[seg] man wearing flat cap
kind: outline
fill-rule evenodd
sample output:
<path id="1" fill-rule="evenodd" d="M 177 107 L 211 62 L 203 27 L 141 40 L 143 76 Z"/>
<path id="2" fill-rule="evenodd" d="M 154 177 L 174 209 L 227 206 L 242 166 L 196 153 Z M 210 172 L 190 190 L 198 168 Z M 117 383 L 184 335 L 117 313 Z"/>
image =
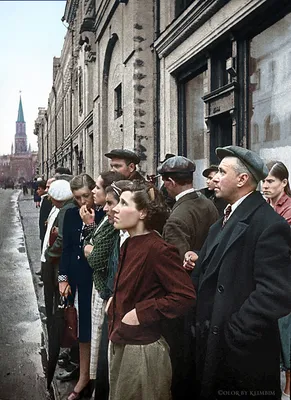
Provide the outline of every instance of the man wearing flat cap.
<path id="1" fill-rule="evenodd" d="M 140 158 L 137 154 L 130 150 L 124 149 L 114 149 L 104 155 L 110 159 L 110 166 L 111 170 L 121 173 L 126 179 L 130 180 L 134 180 L 145 181 L 141 174 L 137 171 L 136 166 L 140 163 Z"/>
<path id="2" fill-rule="evenodd" d="M 211 165 L 203 171 L 202 174 L 206 179 L 206 183 L 207 187 L 199 190 L 199 192 L 203 194 L 206 197 L 211 200 L 218 210 L 219 216 L 223 216 L 224 210 L 227 204 L 225 200 L 221 198 L 217 198 L 214 190 L 215 184 L 213 180 L 214 177 L 218 171 L 218 166 L 216 165 Z"/>
<path id="3" fill-rule="evenodd" d="M 290 313 L 291 307 L 291 295 L 290 228 L 287 222 L 273 210 L 256 189 L 259 182 L 268 175 L 268 171 L 262 159 L 254 152 L 238 146 L 229 146 L 222 148 L 216 148 L 216 154 L 220 160 L 219 171 L 214 177 L 216 197 L 225 199 L 230 204 L 226 207 L 225 215 L 212 226 L 192 274 L 197 293 L 197 306 L 195 316 L 197 383 L 199 387 L 198 399 L 221 399 L 231 393 L 246 399 L 281 399 L 280 378 L 280 341 L 278 327 L 278 319 Z M 191 263 L 187 259 L 189 252 L 185 257 L 184 265 L 189 267 Z"/>
<path id="4" fill-rule="evenodd" d="M 195 191 L 193 187 L 193 174 L 196 168 L 195 163 L 189 159 L 182 156 L 174 156 L 165 161 L 157 170 L 162 177 L 163 182 L 168 194 L 176 200 L 169 217 L 163 229 L 163 239 L 177 247 L 181 258 L 181 265 L 186 251 L 190 250 L 200 250 L 207 236 L 210 227 L 218 218 L 218 211 L 212 202 L 203 196 L 199 196 Z M 190 387 L 194 377 L 190 377 L 189 382 L 185 381 L 185 371 L 188 367 L 187 359 L 190 357 L 191 352 L 185 344 L 184 327 L 184 320 L 182 321 L 177 321 L 170 326 L 171 337 L 167 337 L 171 348 L 171 354 L 173 373 L 172 395 L 174 400 L 178 399 L 191 398 Z"/>

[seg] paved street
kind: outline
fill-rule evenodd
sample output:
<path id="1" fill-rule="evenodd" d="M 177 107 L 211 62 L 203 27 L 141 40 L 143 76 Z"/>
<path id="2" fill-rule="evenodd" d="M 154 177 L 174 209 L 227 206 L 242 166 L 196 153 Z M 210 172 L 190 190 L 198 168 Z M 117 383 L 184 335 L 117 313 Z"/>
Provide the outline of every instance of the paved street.
<path id="1" fill-rule="evenodd" d="M 41 326 L 35 294 L 29 264 L 27 258 L 24 236 L 18 210 L 17 202 L 19 191 L 6 190 L 0 189 L 0 252 L 1 256 L 0 267 L 0 291 L 1 295 L 0 324 L 0 400 L 14 400 L 18 399 L 41 400 L 46 398 L 45 389 L 45 381 L 39 353 L 41 338 Z"/>

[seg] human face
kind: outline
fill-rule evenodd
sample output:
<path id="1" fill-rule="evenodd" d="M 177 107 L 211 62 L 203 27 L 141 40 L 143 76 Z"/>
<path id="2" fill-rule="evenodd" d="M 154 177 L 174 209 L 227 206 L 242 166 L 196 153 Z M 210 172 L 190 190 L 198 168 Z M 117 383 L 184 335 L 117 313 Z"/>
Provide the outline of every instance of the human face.
<path id="1" fill-rule="evenodd" d="M 218 171 L 213 178 L 215 194 L 217 198 L 222 198 L 229 202 L 227 203 L 234 204 L 240 198 L 239 189 L 241 185 L 241 175 L 244 174 L 239 174 L 235 171 L 236 161 L 236 157 L 224 157 L 218 167 Z"/>
<path id="2" fill-rule="evenodd" d="M 38 195 L 41 196 L 42 196 L 46 193 L 45 189 L 41 188 L 43 187 L 38 187 L 37 192 Z"/>
<path id="3" fill-rule="evenodd" d="M 144 221 L 145 213 L 136 209 L 136 204 L 133 199 L 134 193 L 126 191 L 121 194 L 119 203 L 112 209 L 115 213 L 114 218 L 114 228 L 121 230 L 127 230 L 130 236 L 134 236 L 138 234 L 142 234 L 145 233 L 144 224 L 143 219 Z"/>
<path id="4" fill-rule="evenodd" d="M 127 166 L 127 161 L 123 159 L 116 158 L 112 158 L 110 163 L 110 167 L 112 171 L 118 172 L 124 176 L 126 178 L 128 178 L 134 170 L 135 166 L 134 163 L 129 163 Z"/>
<path id="5" fill-rule="evenodd" d="M 115 223 L 114 222 L 114 218 L 115 212 L 113 211 L 114 207 L 118 204 L 118 202 L 114 196 L 114 194 L 112 193 L 107 193 L 106 196 L 106 202 L 104 207 L 103 208 L 103 209 L 108 217 L 108 222 L 111 224 Z"/>
<path id="6" fill-rule="evenodd" d="M 55 181 L 55 178 L 51 178 L 47 180 L 45 192 L 47 193 L 52 182 Z"/>
<path id="7" fill-rule="evenodd" d="M 174 181 L 170 178 L 167 179 L 163 177 L 162 178 L 164 185 L 165 189 L 166 189 L 169 196 L 173 198 L 175 198 L 176 194 L 175 189 L 175 185 Z"/>
<path id="8" fill-rule="evenodd" d="M 92 190 L 93 196 L 94 201 L 95 205 L 102 206 L 104 206 L 105 202 L 105 191 L 103 187 L 104 182 L 103 181 L 102 177 L 99 175 L 96 181 L 96 187 Z"/>
<path id="9" fill-rule="evenodd" d="M 74 198 L 77 203 L 79 207 L 86 205 L 87 209 L 90 210 L 93 206 L 94 202 L 93 198 L 93 194 L 91 190 L 86 186 L 84 187 L 73 191 Z"/>
<path id="10" fill-rule="evenodd" d="M 207 186 L 209 190 L 214 190 L 215 186 L 215 183 L 213 182 L 213 178 L 216 174 L 216 171 L 211 171 L 208 175 L 206 181 Z"/>
<path id="11" fill-rule="evenodd" d="M 269 199 L 271 200 L 271 202 L 275 204 L 280 198 L 283 195 L 285 186 L 287 185 L 287 179 L 281 180 L 275 177 L 269 173 L 269 174 L 263 181 L 262 187 L 264 196 Z"/>

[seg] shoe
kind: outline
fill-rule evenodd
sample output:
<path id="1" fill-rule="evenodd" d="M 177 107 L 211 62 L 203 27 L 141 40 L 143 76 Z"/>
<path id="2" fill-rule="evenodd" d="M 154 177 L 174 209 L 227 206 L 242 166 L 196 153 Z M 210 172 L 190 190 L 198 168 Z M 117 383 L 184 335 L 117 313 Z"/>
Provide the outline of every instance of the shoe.
<path id="1" fill-rule="evenodd" d="M 69 372 L 65 370 L 65 371 L 60 372 L 56 377 L 56 379 L 62 382 L 66 382 L 80 378 L 79 377 L 79 366 L 74 366 L 74 368 L 70 371 Z"/>
<path id="2" fill-rule="evenodd" d="M 67 400 L 78 400 L 84 398 L 91 398 L 92 394 L 94 388 L 93 381 L 89 381 L 87 385 L 83 388 L 81 392 L 76 392 L 73 390 L 68 397 Z"/>

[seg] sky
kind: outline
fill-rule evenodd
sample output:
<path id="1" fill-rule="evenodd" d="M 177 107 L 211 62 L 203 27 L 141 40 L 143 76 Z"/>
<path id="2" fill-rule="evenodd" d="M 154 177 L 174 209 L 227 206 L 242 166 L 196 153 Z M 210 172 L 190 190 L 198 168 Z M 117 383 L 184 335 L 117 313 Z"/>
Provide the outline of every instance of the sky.
<path id="1" fill-rule="evenodd" d="M 38 107 L 47 107 L 48 98 L 52 85 L 52 76 L 53 56 L 60 57 L 66 31 L 61 19 L 64 13 L 66 2 L 62 0 L 48 1 L 7 1 L 0 0 L 0 35 L 1 39 L 0 68 L 0 155 L 11 153 L 11 146 L 14 141 L 19 102 L 20 90 L 21 93 L 28 144 L 30 143 L 32 150 L 37 150 L 37 136 L 33 135 L 34 123 L 38 114 Z"/>

